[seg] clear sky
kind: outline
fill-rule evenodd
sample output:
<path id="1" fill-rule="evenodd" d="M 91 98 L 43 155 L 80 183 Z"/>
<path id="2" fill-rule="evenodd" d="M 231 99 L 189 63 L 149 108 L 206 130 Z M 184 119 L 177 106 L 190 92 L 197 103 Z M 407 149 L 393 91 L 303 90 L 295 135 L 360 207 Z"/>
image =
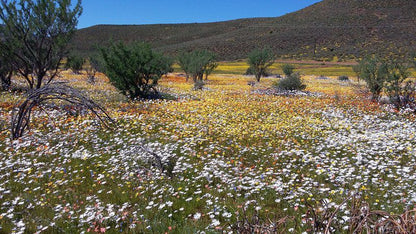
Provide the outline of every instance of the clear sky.
<path id="1" fill-rule="evenodd" d="M 154 24 L 177 23 L 193 23 L 212 22 L 229 20 L 242 18 L 263 17 L 274 17 L 283 15 L 306 7 L 320 1 L 321 0 L 175 0 L 82 0 L 83 13 L 79 20 L 78 28 L 83 28 L 99 24 Z"/>

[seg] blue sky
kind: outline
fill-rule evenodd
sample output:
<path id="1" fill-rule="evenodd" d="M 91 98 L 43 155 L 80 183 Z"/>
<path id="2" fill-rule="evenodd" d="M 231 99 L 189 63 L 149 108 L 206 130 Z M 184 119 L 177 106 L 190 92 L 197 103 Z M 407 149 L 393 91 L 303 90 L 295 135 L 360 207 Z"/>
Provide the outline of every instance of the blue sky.
<path id="1" fill-rule="evenodd" d="M 83 13 L 79 20 L 78 28 L 83 28 L 99 24 L 153 24 L 176 23 L 192 23 L 213 22 L 243 18 L 260 17 L 271 17 L 280 16 L 303 8 L 321 0 L 204 0 L 179 0 L 175 1 L 171 0 L 82 0 Z"/>

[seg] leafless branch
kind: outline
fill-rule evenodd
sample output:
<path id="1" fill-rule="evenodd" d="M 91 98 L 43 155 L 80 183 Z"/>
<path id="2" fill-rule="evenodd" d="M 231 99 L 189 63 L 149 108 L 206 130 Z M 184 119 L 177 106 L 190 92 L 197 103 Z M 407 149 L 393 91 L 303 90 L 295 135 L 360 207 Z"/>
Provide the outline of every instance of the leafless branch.
<path id="1" fill-rule="evenodd" d="M 27 94 L 27 98 L 21 102 L 14 108 L 11 123 L 11 129 L 12 139 L 16 139 L 21 137 L 26 129 L 29 127 L 32 111 L 35 107 L 43 105 L 48 101 L 55 100 L 59 100 L 67 102 L 79 107 L 84 108 L 92 112 L 100 121 L 105 127 L 110 127 L 114 122 L 112 119 L 102 107 L 83 95 L 83 93 L 78 90 L 66 85 L 63 83 L 51 83 L 53 84 L 48 84 L 38 89 L 32 90 Z"/>

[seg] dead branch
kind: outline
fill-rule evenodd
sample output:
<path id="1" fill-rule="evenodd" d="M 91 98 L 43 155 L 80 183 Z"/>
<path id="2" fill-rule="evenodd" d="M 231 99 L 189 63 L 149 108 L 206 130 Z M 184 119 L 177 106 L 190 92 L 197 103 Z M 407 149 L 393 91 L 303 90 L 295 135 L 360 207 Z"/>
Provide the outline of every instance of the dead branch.
<path id="1" fill-rule="evenodd" d="M 90 99 L 84 96 L 82 92 L 63 83 L 50 83 L 38 89 L 32 90 L 27 94 L 27 98 L 23 101 L 17 104 L 13 111 L 11 122 L 11 135 L 12 139 L 19 139 L 29 127 L 32 112 L 35 107 L 43 105 L 50 101 L 64 101 L 79 107 L 85 108 L 93 113 L 105 127 L 110 127 L 114 122 L 102 107 Z"/>

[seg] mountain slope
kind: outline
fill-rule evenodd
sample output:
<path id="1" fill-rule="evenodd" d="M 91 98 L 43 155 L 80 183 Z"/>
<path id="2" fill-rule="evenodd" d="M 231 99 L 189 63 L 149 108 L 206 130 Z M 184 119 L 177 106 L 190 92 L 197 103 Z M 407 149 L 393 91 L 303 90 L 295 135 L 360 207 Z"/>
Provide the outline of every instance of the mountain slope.
<path id="1" fill-rule="evenodd" d="M 109 40 L 130 42 L 135 41 L 145 41 L 150 43 L 156 48 L 167 53 L 174 54 L 179 51 L 200 48 L 213 50 L 224 60 L 245 58 L 248 52 L 256 47 L 270 46 L 280 57 L 298 58 L 332 59 L 336 57 L 340 59 L 352 59 L 370 53 L 377 53 L 386 55 L 397 54 L 403 56 L 409 52 L 416 50 L 416 0 L 325 0 L 302 10 L 276 18 L 262 18 L 244 19 L 215 23 L 193 24 L 132 25 L 128 26 L 101 25 L 79 30 L 73 41 L 74 48 L 80 53 L 87 54 L 95 51 L 94 45 L 105 45 Z"/>

